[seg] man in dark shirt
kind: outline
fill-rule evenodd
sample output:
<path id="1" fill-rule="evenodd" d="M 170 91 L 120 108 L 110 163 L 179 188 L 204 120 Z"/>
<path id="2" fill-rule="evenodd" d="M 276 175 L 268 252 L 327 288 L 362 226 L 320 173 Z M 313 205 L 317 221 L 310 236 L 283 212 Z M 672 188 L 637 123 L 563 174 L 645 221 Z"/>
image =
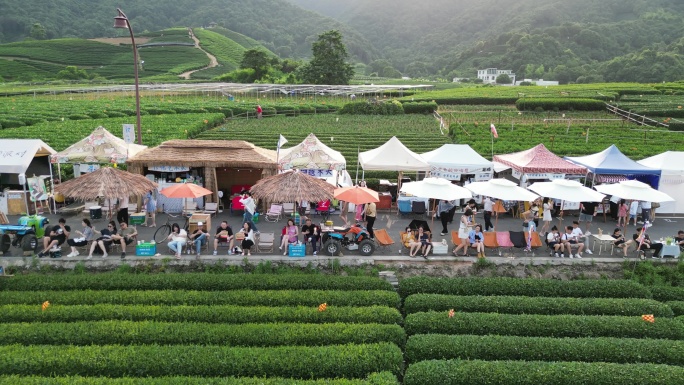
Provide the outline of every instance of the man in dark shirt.
<path id="1" fill-rule="evenodd" d="M 201 251 L 202 246 L 207 242 L 207 235 L 208 233 L 204 226 L 203 222 L 197 222 L 197 228 L 189 237 L 191 244 L 194 245 L 197 257 L 199 258 Z"/>
<path id="2" fill-rule="evenodd" d="M 57 225 L 50 228 L 46 230 L 46 234 L 43 239 L 44 249 L 38 253 L 38 257 L 41 258 L 48 253 L 51 248 L 61 246 L 69 237 L 71 231 L 70 226 L 66 225 L 66 221 L 64 218 L 60 218 Z"/>
<path id="3" fill-rule="evenodd" d="M 318 243 L 320 239 L 321 233 L 319 226 L 312 224 L 311 218 L 307 218 L 304 225 L 302 227 L 301 232 L 305 243 L 311 243 L 313 252 L 313 255 L 317 255 L 317 249 Z"/>
<path id="4" fill-rule="evenodd" d="M 215 234 L 214 243 L 214 248 L 213 255 L 217 255 L 217 249 L 219 243 L 229 243 L 229 253 L 233 253 L 234 241 L 234 235 L 232 229 L 228 224 L 227 221 L 222 221 L 220 225 L 217 229 Z"/>
<path id="5" fill-rule="evenodd" d="M 585 227 L 584 234 L 588 236 L 591 234 L 589 228 L 592 222 L 594 216 L 596 216 L 596 209 L 599 203 L 593 202 L 580 202 L 580 211 L 579 222 L 585 222 Z"/>

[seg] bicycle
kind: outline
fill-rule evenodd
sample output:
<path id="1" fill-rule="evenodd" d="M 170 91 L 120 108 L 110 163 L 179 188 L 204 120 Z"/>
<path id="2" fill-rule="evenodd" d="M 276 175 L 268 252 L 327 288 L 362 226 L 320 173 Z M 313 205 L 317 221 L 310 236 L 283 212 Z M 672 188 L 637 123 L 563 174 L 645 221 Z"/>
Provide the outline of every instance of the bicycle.
<path id="1" fill-rule="evenodd" d="M 172 213 L 164 212 L 167 216 L 167 220 L 165 224 L 159 226 L 155 232 L 153 237 L 155 242 L 159 244 L 165 241 L 171 233 L 172 227 L 172 223 L 171 219 L 181 217 L 181 216 L 185 217 L 185 224 L 181 227 L 187 231 L 189 226 L 189 220 L 190 216 L 181 213 L 177 215 L 170 214 Z"/>

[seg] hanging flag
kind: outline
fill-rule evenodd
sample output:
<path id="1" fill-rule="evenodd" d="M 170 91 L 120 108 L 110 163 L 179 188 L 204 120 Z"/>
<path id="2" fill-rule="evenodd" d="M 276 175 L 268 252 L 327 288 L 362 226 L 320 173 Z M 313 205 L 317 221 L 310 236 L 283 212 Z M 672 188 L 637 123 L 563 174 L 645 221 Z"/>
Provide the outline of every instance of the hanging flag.
<path id="1" fill-rule="evenodd" d="M 326 311 L 327 307 L 327 303 L 323 303 L 318 306 L 318 310 L 319 312 L 323 312 Z"/>
<path id="2" fill-rule="evenodd" d="M 448 317 L 450 318 L 454 317 L 455 313 L 455 310 L 454 309 L 450 309 L 448 313 Z"/>
<path id="3" fill-rule="evenodd" d="M 491 132 L 494 138 L 498 138 L 498 133 L 494 124 L 492 122 L 490 125 Z"/>
<path id="4" fill-rule="evenodd" d="M 285 144 L 289 141 L 281 134 L 278 141 L 277 146 L 278 150 Z"/>
<path id="5" fill-rule="evenodd" d="M 650 314 L 646 315 L 642 315 L 642 319 L 647 322 L 654 323 L 655 321 L 654 315 L 653 314 Z"/>
<path id="6" fill-rule="evenodd" d="M 41 309 L 42 307 L 42 311 L 46 311 L 47 309 L 50 305 L 51 304 L 47 301 L 46 301 L 42 304 Z"/>

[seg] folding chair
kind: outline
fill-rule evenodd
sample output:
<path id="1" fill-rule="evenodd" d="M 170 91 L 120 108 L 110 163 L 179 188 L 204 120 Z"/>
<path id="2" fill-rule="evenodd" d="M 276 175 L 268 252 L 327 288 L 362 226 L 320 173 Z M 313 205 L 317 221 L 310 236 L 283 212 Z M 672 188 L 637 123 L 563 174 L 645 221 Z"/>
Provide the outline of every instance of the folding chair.
<path id="1" fill-rule="evenodd" d="M 274 252 L 274 241 L 275 237 L 274 233 L 259 233 L 257 240 L 256 248 L 257 246 L 257 252 Z"/>
<path id="2" fill-rule="evenodd" d="M 267 213 L 265 215 L 265 220 L 268 222 L 277 222 L 282 218 L 283 210 L 283 206 L 278 204 L 272 204 L 269 209 Z"/>
<path id="3" fill-rule="evenodd" d="M 410 215 L 412 212 L 411 201 L 406 200 L 402 200 L 397 202 L 398 207 L 398 211 L 399 213 L 402 217 Z"/>
<path id="4" fill-rule="evenodd" d="M 389 235 L 386 229 L 376 229 L 378 230 L 374 230 L 375 238 L 375 240 L 379 247 L 386 251 L 391 249 L 391 246 L 395 243 Z"/>
<path id="5" fill-rule="evenodd" d="M 463 241 L 459 236 L 458 231 L 452 229 L 451 234 L 451 239 L 454 246 L 454 248 L 451 253 L 453 253 L 453 250 L 460 245 Z M 467 245 L 469 246 L 465 248 L 467 257 L 469 254 L 470 245 Z"/>
<path id="6" fill-rule="evenodd" d="M 412 211 L 411 209 L 412 214 L 420 216 L 425 215 L 427 211 L 425 202 L 423 201 L 413 201 L 412 204 Z"/>
<path id="7" fill-rule="evenodd" d="M 282 206 L 284 215 L 292 214 L 295 213 L 295 204 L 293 203 L 283 203 Z"/>
<path id="8" fill-rule="evenodd" d="M 318 202 L 317 206 L 315 210 L 316 214 L 320 215 L 327 218 L 328 217 L 330 213 L 330 208 L 331 202 L 330 200 L 326 200 L 324 201 Z"/>
<path id="9" fill-rule="evenodd" d="M 218 209 L 218 203 L 216 202 L 207 202 L 209 203 L 205 203 L 205 207 L 203 211 L 204 214 L 210 214 L 210 216 L 216 216 Z"/>
<path id="10" fill-rule="evenodd" d="M 498 251 L 499 246 L 497 241 L 497 237 L 495 232 L 485 232 L 484 234 L 483 232 L 484 238 L 484 244 L 485 248 L 494 249 Z"/>

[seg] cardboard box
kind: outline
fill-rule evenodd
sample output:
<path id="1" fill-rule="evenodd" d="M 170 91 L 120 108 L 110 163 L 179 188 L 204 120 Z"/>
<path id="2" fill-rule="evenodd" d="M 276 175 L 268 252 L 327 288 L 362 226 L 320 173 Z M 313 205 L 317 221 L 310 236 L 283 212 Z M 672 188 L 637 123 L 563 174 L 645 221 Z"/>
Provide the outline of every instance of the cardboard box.
<path id="1" fill-rule="evenodd" d="M 306 248 L 305 244 L 290 244 L 288 247 L 288 256 L 291 257 L 305 257 L 306 252 Z"/>
<path id="2" fill-rule="evenodd" d="M 154 256 L 156 253 L 156 244 L 154 243 L 143 243 L 139 245 L 136 245 L 136 256 Z"/>
<path id="3" fill-rule="evenodd" d="M 129 217 L 129 224 L 134 225 L 139 225 L 145 222 L 145 213 L 136 213 L 134 214 L 130 214 Z"/>

